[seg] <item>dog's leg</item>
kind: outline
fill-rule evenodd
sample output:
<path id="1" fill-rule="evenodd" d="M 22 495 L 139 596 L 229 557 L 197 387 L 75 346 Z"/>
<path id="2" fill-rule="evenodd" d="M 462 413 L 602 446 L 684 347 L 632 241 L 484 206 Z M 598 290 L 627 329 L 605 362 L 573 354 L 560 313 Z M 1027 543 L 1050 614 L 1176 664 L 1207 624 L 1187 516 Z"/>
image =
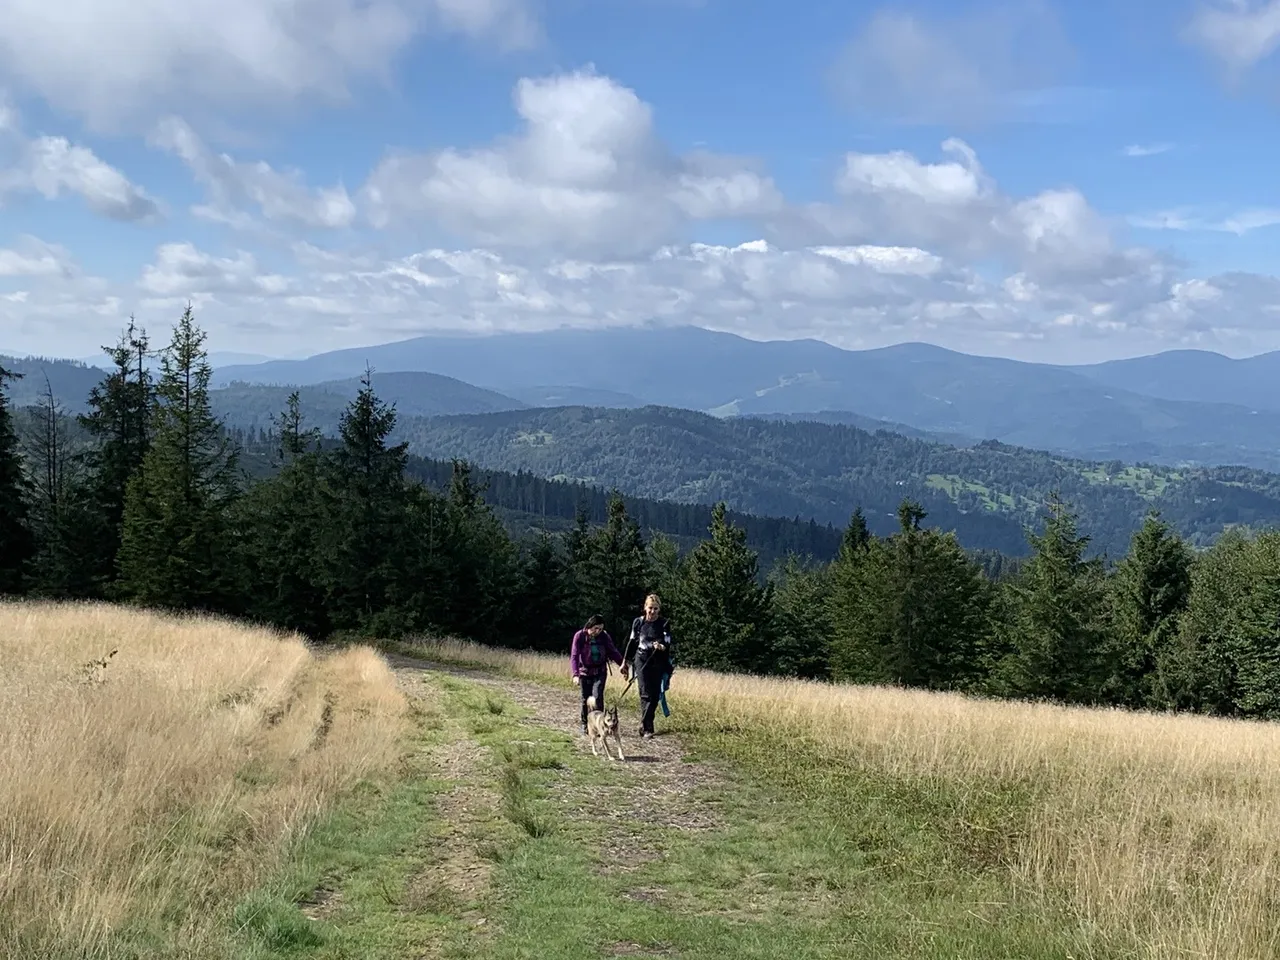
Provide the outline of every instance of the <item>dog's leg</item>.
<path id="1" fill-rule="evenodd" d="M 615 731 L 615 739 L 618 751 L 618 760 L 625 761 L 625 755 L 624 755 L 619 731 Z"/>

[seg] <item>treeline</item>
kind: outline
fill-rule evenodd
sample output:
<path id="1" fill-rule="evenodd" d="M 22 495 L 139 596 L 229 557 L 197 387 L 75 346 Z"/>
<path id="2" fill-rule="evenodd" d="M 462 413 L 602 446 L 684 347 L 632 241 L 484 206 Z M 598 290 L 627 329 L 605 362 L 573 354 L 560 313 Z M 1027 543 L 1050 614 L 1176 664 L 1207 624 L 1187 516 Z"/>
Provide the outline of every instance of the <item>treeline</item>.
<path id="1" fill-rule="evenodd" d="M 621 496 L 609 496 L 599 525 L 584 508 L 565 535 L 510 536 L 466 463 L 454 460 L 441 490 L 410 474 L 406 444 L 390 442 L 397 418 L 366 378 L 328 443 L 309 427 L 295 394 L 277 420 L 270 472 L 249 480 L 240 462 L 243 451 L 211 412 L 204 338 L 188 308 L 152 377 L 146 333 L 131 326 L 110 353 L 111 369 L 75 422 L 93 441 L 82 450 L 68 446 L 69 424 L 49 391 L 23 454 L 10 408 L 0 388 L 0 593 L 65 599 L 98 598 L 162 609 L 209 611 L 252 619 L 315 637 L 450 634 L 487 643 L 565 652 L 572 630 L 595 611 L 622 635 L 647 591 L 658 590 L 676 629 L 681 663 L 720 669 L 1085 703 L 1263 717 L 1280 716 L 1280 590 L 1276 589 L 1280 534 L 1228 534 L 1197 555 L 1156 515 L 1149 516 L 1121 560 L 1110 566 L 1090 554 L 1070 507 L 1053 499 L 1020 569 L 996 579 L 951 534 L 922 526 L 925 510 L 909 498 L 899 505 L 897 532 L 873 536 L 860 509 L 854 511 L 833 561 L 789 558 L 761 575 L 758 557 L 722 504 L 710 509 L 707 537 L 682 556 L 671 536 L 647 536 Z"/>

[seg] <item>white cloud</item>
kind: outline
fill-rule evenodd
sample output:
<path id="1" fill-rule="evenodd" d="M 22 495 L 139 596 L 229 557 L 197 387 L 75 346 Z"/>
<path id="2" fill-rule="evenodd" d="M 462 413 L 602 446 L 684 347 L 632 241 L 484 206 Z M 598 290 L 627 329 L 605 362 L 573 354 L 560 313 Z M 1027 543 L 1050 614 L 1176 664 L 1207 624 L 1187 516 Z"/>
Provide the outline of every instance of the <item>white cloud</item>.
<path id="1" fill-rule="evenodd" d="M 780 209 L 783 201 L 773 182 L 743 162 L 706 153 L 677 158 L 668 151 L 655 132 L 651 108 L 632 91 L 590 70 L 519 82 L 514 92 L 515 107 L 524 124 L 520 132 L 489 147 L 465 151 L 450 149 L 424 155 L 390 155 L 381 162 L 360 193 L 372 221 L 381 227 L 436 221 L 464 241 L 500 247 L 554 249 L 582 254 L 638 253 L 679 236 L 686 221 L 759 216 Z"/>
<path id="2" fill-rule="evenodd" d="M 43 135 L 30 139 L 21 131 L 16 113 L 0 100 L 0 202 L 8 193 L 37 193 L 51 201 L 68 194 L 79 196 L 94 212 L 114 220 L 127 221 L 151 220 L 162 215 L 159 203 L 117 169 L 104 162 L 89 148 L 72 143 L 64 137 Z"/>
<path id="3" fill-rule="evenodd" d="M 246 250 L 212 253 L 185 242 L 163 245 L 132 288 L 83 277 L 49 278 L 25 291 L 22 301 L 0 301 L 0 323 L 28 337 L 16 347 L 47 350 L 51 343 L 84 355 L 109 338 L 131 311 L 154 329 L 166 329 L 190 299 L 210 336 L 211 347 L 294 355 L 439 331 L 527 331 L 569 325 L 589 328 L 643 323 L 694 324 L 760 338 L 813 337 L 848 347 L 871 347 L 904 340 L 926 340 L 970 352 L 1011 353 L 1041 360 L 1090 360 L 1124 349 L 1139 351 L 1192 345 L 1251 350 L 1280 347 L 1275 320 L 1280 311 L 1280 280 L 1246 275 L 1184 276 L 1162 263 L 1121 251 L 1117 268 L 1099 274 L 1015 271 L 993 278 L 923 247 L 868 244 L 785 248 L 760 240 L 734 246 L 703 244 L 667 245 L 648 256 L 624 258 L 538 258 L 479 249 L 430 249 L 406 256 L 353 255 L 299 243 L 292 267 L 275 271 Z M 1077 222 L 1069 201 L 1037 205 L 1022 215 L 1040 244 L 1057 233 L 1042 226 L 1057 214 Z M 22 250 L 22 263 L 41 261 L 39 251 Z"/>
<path id="4" fill-rule="evenodd" d="M 311 191 L 303 182 L 300 171 L 280 172 L 263 162 L 241 164 L 225 153 L 217 154 L 210 150 L 183 120 L 171 116 L 160 123 L 150 139 L 153 144 L 180 157 L 208 192 L 210 203 L 193 208 L 193 213 L 206 219 L 234 226 L 246 224 L 245 205 L 254 205 L 265 219 L 308 228 L 338 228 L 350 226 L 356 216 L 356 208 L 343 185 Z"/>
<path id="5" fill-rule="evenodd" d="M 155 262 L 145 267 L 138 285 L 143 292 L 159 297 L 181 296 L 204 299 L 216 294 L 229 294 L 235 296 L 278 296 L 290 289 L 290 281 L 283 276 L 260 272 L 255 257 L 239 250 L 234 258 L 219 258 L 200 251 L 191 243 L 169 243 L 157 249 Z"/>
<path id="6" fill-rule="evenodd" d="M 1122 152 L 1124 156 L 1132 158 L 1140 158 L 1158 155 L 1168 152 L 1173 149 L 1173 144 L 1164 142 L 1147 144 L 1132 144 L 1125 147 Z"/>
<path id="7" fill-rule="evenodd" d="M 46 243 L 32 236 L 22 236 L 16 248 L 0 249 L 0 278 L 70 278 L 76 274 L 75 267 L 68 252 L 62 247 Z"/>
<path id="8" fill-rule="evenodd" d="M 851 153 L 846 156 L 836 180 L 837 201 L 789 210 L 774 220 L 778 236 L 787 243 L 835 242 L 919 246 L 964 262 L 997 261 L 1036 280 L 1058 283 L 1070 277 L 1074 282 L 1119 282 L 1128 275 L 1146 276 L 1158 261 L 1151 253 L 1121 246 L 1111 223 L 1097 213 L 1078 190 L 1069 186 L 1053 187 L 1026 198 L 1007 196 L 984 170 L 973 150 L 965 142 L 951 137 L 940 148 L 950 159 L 929 163 L 903 151 L 876 154 Z"/>
<path id="9" fill-rule="evenodd" d="M 1041 0 L 1019 3 L 998 3 L 947 18 L 935 18 L 894 6 L 873 12 L 839 57 L 830 75 L 839 94 L 856 110 L 910 123 L 964 124 L 1040 115 L 1047 103 L 1032 104 L 1060 76 L 1070 57 L 1070 47 L 1051 7 Z"/>
<path id="10" fill-rule="evenodd" d="M 1201 4 L 1184 31 L 1185 38 L 1202 49 L 1224 67 L 1229 77 L 1237 78 L 1245 71 L 1271 56 L 1280 45 L 1280 0 L 1261 2 L 1254 0 L 1219 0 Z"/>
<path id="11" fill-rule="evenodd" d="M 508 48 L 527 47 L 539 41 L 540 28 L 525 0 L 191 0 L 177 5 L 167 0 L 6 0 L 0 20 L 0 77 L 43 97 L 55 108 L 72 111 L 100 129 L 148 121 L 163 112 L 287 105 L 307 100 L 341 101 L 358 80 L 386 81 L 397 57 L 426 31 L 457 33 Z"/>

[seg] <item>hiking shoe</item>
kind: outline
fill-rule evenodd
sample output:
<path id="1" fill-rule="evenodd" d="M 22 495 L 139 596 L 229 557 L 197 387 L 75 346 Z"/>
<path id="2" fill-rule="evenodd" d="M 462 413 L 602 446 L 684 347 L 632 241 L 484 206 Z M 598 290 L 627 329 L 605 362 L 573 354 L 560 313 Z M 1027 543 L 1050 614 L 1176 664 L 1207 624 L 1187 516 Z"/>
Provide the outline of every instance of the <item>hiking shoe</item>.
<path id="1" fill-rule="evenodd" d="M 654 737 L 654 733 L 651 731 L 645 731 L 641 734 L 643 739 L 651 739 Z"/>

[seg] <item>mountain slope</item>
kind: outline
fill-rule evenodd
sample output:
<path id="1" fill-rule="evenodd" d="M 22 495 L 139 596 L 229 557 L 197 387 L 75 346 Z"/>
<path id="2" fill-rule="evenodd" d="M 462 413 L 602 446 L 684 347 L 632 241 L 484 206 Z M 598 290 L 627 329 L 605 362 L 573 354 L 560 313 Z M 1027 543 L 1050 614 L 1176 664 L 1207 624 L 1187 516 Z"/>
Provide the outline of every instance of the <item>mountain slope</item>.
<path id="1" fill-rule="evenodd" d="M 47 388 L 51 387 L 55 398 L 68 413 L 80 413 L 88 410 L 87 401 L 91 390 L 107 375 L 105 370 L 72 360 L 28 357 L 20 358 L 0 355 L 0 367 L 23 375 L 22 379 L 7 382 L 9 400 L 17 407 L 39 404 Z"/>
<path id="2" fill-rule="evenodd" d="M 375 373 L 371 381 L 380 399 L 395 405 L 400 416 L 432 416 L 444 414 L 474 413 L 528 408 L 524 402 L 447 377 L 421 372 Z M 293 388 L 239 384 L 211 391 L 211 400 L 216 414 L 225 418 L 228 427 L 251 429 L 270 427 L 272 417 L 282 411 Z M 325 382 L 298 389 L 301 404 L 309 424 L 330 433 L 335 429 L 341 414 L 360 389 L 360 380 L 355 378 Z"/>
<path id="3" fill-rule="evenodd" d="M 1065 368 L 1079 373 L 1101 383 L 1160 398 L 1201 402 L 1224 402 L 1261 410 L 1280 411 L 1280 351 L 1237 360 L 1209 351 L 1177 350 L 1154 355 Z"/>
<path id="4" fill-rule="evenodd" d="M 956 530 L 966 547 L 1025 554 L 1024 524 L 1033 523 L 1054 489 L 1073 503 L 1096 547 L 1117 556 L 1148 509 L 1157 508 L 1196 543 L 1205 543 L 1232 523 L 1269 524 L 1280 522 L 1280 477 L 1244 469 L 1174 470 L 1147 467 L 1120 469 L 987 442 L 970 449 L 958 449 L 884 433 L 872 434 L 849 426 L 717 418 L 682 410 L 650 407 L 637 410 L 562 408 L 404 421 L 398 431 L 418 454 L 438 458 L 461 455 L 487 468 L 531 471 L 543 476 L 577 479 L 641 496 L 690 503 L 710 503 L 723 498 L 733 509 L 762 515 L 795 516 L 843 526 L 854 506 L 862 505 L 874 532 L 887 533 L 895 527 L 894 511 L 903 496 L 918 498 L 931 513 L 925 524 Z"/>
<path id="5" fill-rule="evenodd" d="M 1163 462 L 1223 462 L 1280 468 L 1280 419 L 1254 413 L 1257 407 L 1153 397 L 1072 368 L 966 355 L 922 343 L 853 352 L 812 340 L 762 342 L 691 327 L 649 327 L 562 331 L 482 337 L 424 336 L 399 343 L 324 354 L 310 359 L 221 369 L 218 377 L 308 384 L 340 375 L 352 376 L 368 362 L 379 370 L 430 370 L 508 394 L 538 388 L 540 384 L 574 384 L 574 390 L 619 392 L 645 403 L 732 415 L 841 412 L 908 425 L 916 430 L 974 437 L 1092 457 Z M 630 407 L 630 402 L 584 396 L 563 401 Z M 1270 387 L 1280 406 L 1280 382 Z"/>

